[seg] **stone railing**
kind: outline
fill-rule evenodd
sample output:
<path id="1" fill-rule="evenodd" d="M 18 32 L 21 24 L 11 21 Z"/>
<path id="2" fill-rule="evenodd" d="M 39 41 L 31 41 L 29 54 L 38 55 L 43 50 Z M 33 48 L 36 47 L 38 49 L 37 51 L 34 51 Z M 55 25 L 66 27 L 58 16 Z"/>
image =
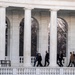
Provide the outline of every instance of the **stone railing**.
<path id="1" fill-rule="evenodd" d="M 17 67 L 11 68 L 13 67 L 9 68 L 4 68 L 0 67 L 0 75 L 75 75 L 75 68 L 70 68 L 66 67 L 62 68 L 59 67 L 57 68 L 43 67 L 25 67 L 27 68 L 23 67 Z"/>
<path id="2" fill-rule="evenodd" d="M 24 57 L 23 56 L 19 56 L 19 63 L 24 63 Z"/>
<path id="3" fill-rule="evenodd" d="M 19 56 L 19 66 L 23 66 L 24 61 L 24 57 L 23 56 Z M 35 58 L 33 55 L 31 58 L 31 62 L 32 66 L 33 66 Z"/>

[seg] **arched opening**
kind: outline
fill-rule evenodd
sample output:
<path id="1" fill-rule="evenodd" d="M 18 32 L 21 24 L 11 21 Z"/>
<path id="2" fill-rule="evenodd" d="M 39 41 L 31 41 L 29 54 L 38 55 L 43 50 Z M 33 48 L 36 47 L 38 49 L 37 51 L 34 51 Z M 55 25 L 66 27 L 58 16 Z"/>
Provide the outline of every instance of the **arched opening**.
<path id="1" fill-rule="evenodd" d="M 19 38 L 19 56 L 23 56 L 23 50 L 24 46 L 23 48 L 24 42 L 24 19 L 22 19 L 21 23 L 20 21 L 20 26 L 19 33 L 20 31 Z"/>
<path id="2" fill-rule="evenodd" d="M 58 55 L 60 51 L 62 52 L 64 57 L 66 57 L 66 53 L 67 47 L 66 49 L 67 45 L 67 36 L 68 32 L 67 34 L 68 30 L 68 26 L 67 22 L 63 19 L 62 18 L 58 18 L 57 21 L 58 26 L 57 27 L 57 51 Z"/>
<path id="3" fill-rule="evenodd" d="M 9 47 L 10 43 L 9 45 L 10 37 L 10 22 L 8 18 L 6 16 L 6 23 L 5 36 L 5 56 L 8 56 Z"/>
<path id="4" fill-rule="evenodd" d="M 62 18 L 58 18 L 57 21 L 57 53 L 59 54 L 61 50 L 63 52 L 63 56 L 66 57 L 66 53 L 67 47 L 66 49 L 67 42 L 67 38 L 68 30 L 68 26 L 67 22 L 63 19 Z M 50 50 L 50 32 L 48 32 L 48 50 Z M 49 27 L 50 27 L 50 26 L 49 25 Z"/>
<path id="5" fill-rule="evenodd" d="M 35 18 L 31 18 L 31 56 L 35 56 L 37 49 L 37 34 L 39 26 L 37 25 L 39 25 L 37 20 Z M 24 46 L 23 48 L 24 42 L 24 19 L 22 19 L 22 21 L 20 23 L 20 32 L 19 45 L 19 56 L 23 56 L 23 50 Z"/>
<path id="6" fill-rule="evenodd" d="M 31 29 L 31 56 L 35 56 L 37 51 L 37 35 L 38 33 L 37 34 L 39 26 L 37 25 L 39 25 L 37 20 L 34 18 L 32 18 Z"/>

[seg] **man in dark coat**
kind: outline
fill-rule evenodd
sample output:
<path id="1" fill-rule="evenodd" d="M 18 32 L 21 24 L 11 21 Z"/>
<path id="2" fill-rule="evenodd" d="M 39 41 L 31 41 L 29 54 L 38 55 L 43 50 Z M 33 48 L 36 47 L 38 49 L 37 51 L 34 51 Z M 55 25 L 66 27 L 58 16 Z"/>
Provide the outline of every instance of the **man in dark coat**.
<path id="1" fill-rule="evenodd" d="M 62 60 L 64 61 L 63 56 L 63 54 L 61 50 L 59 56 L 59 60 L 60 66 L 59 64 L 60 68 L 62 65 L 63 67 Z"/>
<path id="2" fill-rule="evenodd" d="M 40 66 L 42 67 L 43 66 L 41 62 L 42 60 L 41 54 L 39 52 L 38 57 L 38 62 L 37 67 Z"/>
<path id="3" fill-rule="evenodd" d="M 49 52 L 46 51 L 45 59 L 45 63 L 44 66 L 48 66 L 49 64 Z"/>
<path id="4" fill-rule="evenodd" d="M 74 60 L 73 58 L 74 68 L 75 66 L 75 52 L 73 50 L 73 54 Z"/>

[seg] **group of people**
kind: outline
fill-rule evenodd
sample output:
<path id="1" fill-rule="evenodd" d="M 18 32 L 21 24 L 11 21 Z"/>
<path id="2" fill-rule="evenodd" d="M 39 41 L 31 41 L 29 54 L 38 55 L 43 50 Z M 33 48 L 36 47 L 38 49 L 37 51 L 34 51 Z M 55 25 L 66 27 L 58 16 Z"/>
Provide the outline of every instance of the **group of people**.
<path id="1" fill-rule="evenodd" d="M 75 68 L 75 55 L 74 51 L 72 52 L 70 52 L 70 59 L 68 67 L 70 67 L 74 66 Z"/>
<path id="2" fill-rule="evenodd" d="M 36 65 L 38 67 L 39 66 L 43 67 L 42 62 L 41 64 L 42 58 L 41 53 L 36 53 L 36 56 L 34 62 L 34 67 Z M 44 66 L 48 66 L 49 64 L 49 52 L 46 51 L 45 58 L 45 62 Z M 37 63 L 37 65 L 35 64 Z"/>
<path id="3" fill-rule="evenodd" d="M 34 67 L 36 65 L 38 67 L 39 66 L 43 67 L 44 65 L 44 67 L 49 65 L 50 64 L 49 59 L 49 51 L 46 51 L 45 57 L 45 61 L 43 66 L 41 62 L 42 61 L 42 57 L 40 53 L 36 53 L 36 56 L 34 62 Z M 57 54 L 57 64 L 61 67 L 63 67 L 64 60 L 63 56 L 63 52 L 61 50 L 59 54 Z M 36 64 L 36 63 L 37 63 L 38 64 Z"/>
<path id="4" fill-rule="evenodd" d="M 44 67 L 49 65 L 50 64 L 49 59 L 49 51 L 46 51 L 45 58 L 45 62 L 43 66 L 41 62 L 42 61 L 42 57 L 40 53 L 36 53 L 36 56 L 34 62 L 34 67 L 36 65 L 38 67 L 39 66 L 43 67 L 44 65 Z M 63 52 L 61 50 L 60 53 L 57 54 L 57 64 L 61 67 L 63 67 L 64 60 L 63 56 Z M 74 51 L 72 52 L 70 52 L 70 60 L 68 66 L 69 67 L 70 67 L 74 66 L 75 68 L 75 55 Z M 36 63 L 37 63 L 38 64 L 36 64 Z"/>

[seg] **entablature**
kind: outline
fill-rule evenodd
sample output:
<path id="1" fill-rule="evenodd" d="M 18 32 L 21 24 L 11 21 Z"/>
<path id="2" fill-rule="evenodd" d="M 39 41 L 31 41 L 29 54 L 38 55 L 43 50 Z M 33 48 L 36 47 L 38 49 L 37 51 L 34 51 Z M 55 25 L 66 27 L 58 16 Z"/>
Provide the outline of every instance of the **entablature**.
<path id="1" fill-rule="evenodd" d="M 7 6 L 11 7 L 9 6 L 16 7 L 21 7 L 32 8 L 45 9 L 53 9 L 66 10 L 75 10 L 75 2 L 72 2 L 68 1 L 70 2 L 66 1 L 52 1 L 46 0 L 48 1 L 43 0 L 39 1 L 41 0 L 21 0 L 23 1 L 19 0 L 0 0 L 0 6 Z"/>

